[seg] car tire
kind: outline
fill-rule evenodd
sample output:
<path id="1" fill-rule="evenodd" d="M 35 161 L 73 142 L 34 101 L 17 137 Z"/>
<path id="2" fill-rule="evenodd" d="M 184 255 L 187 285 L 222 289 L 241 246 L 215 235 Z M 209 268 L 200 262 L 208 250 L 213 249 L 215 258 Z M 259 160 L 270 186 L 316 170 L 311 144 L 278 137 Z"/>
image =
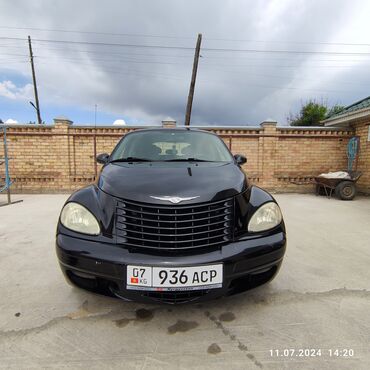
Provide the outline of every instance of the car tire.
<path id="1" fill-rule="evenodd" d="M 338 198 L 342 200 L 351 200 L 355 197 L 356 193 L 356 188 L 354 183 L 350 181 L 343 181 L 338 184 L 335 189 L 335 192 Z"/>

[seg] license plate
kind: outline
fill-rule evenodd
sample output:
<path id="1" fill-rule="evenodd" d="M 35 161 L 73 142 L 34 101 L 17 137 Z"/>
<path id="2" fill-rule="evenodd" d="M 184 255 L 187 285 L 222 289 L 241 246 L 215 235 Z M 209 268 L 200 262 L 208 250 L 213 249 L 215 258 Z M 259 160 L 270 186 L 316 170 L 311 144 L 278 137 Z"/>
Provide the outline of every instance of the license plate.
<path id="1" fill-rule="evenodd" d="M 193 266 L 183 267 L 163 267 L 139 266 L 127 265 L 127 289 L 136 290 L 166 291 L 177 290 L 195 290 L 221 288 L 223 280 L 223 264 L 218 264 L 214 265 Z"/>

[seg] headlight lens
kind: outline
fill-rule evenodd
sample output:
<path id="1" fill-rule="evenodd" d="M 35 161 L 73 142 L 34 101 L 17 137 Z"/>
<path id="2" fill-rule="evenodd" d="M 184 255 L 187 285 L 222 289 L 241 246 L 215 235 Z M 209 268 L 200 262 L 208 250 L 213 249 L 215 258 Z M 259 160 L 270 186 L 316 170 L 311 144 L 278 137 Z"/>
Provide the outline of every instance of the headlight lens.
<path id="1" fill-rule="evenodd" d="M 253 232 L 258 232 L 268 230 L 280 224 L 282 220 L 282 215 L 279 207 L 276 203 L 272 202 L 268 202 L 260 207 L 253 215 L 250 220 L 248 226 L 248 231 Z"/>
<path id="2" fill-rule="evenodd" d="M 100 234 L 100 227 L 96 219 L 93 214 L 80 204 L 72 202 L 68 202 L 64 207 L 61 213 L 60 222 L 67 228 L 85 234 L 96 235 Z"/>

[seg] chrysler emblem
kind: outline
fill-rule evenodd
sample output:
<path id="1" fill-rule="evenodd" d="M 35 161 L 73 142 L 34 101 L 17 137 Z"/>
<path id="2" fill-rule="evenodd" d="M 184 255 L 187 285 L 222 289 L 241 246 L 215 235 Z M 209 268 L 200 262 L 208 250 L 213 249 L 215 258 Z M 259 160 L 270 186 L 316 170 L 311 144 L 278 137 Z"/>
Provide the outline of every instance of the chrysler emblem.
<path id="1" fill-rule="evenodd" d="M 173 196 L 175 197 L 169 196 L 158 197 L 154 196 L 150 196 L 151 198 L 159 200 L 168 201 L 172 203 L 177 204 L 183 201 L 186 201 L 194 199 L 199 198 L 199 196 L 189 197 L 179 197 Z"/>

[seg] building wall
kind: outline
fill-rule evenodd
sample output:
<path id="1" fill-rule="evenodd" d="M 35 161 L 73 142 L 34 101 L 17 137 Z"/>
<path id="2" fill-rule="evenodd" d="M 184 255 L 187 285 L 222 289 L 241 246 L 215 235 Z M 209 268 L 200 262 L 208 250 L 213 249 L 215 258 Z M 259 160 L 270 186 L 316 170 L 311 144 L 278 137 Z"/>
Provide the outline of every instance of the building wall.
<path id="1" fill-rule="evenodd" d="M 358 158 L 357 168 L 363 173 L 357 184 L 360 191 L 370 194 L 370 141 L 368 141 L 368 135 L 370 123 L 370 118 L 359 120 L 353 124 L 354 129 L 356 135 L 360 137 L 359 157 Z"/>
<path id="2" fill-rule="evenodd" d="M 248 162 L 243 167 L 251 181 L 259 186 L 278 191 L 311 191 L 313 187 L 310 183 L 313 177 L 323 172 L 339 170 L 347 167 L 346 147 L 348 140 L 355 133 L 349 129 L 333 128 L 305 128 L 277 127 L 275 122 L 265 122 L 259 127 L 229 128 L 204 128 L 219 135 L 234 154 L 243 154 L 247 156 Z M 10 162 L 10 174 L 15 182 L 11 189 L 18 192 L 70 192 L 94 181 L 100 167 L 95 161 L 95 153 L 110 152 L 121 137 L 138 127 L 85 127 L 72 125 L 70 121 L 57 120 L 53 126 L 40 127 L 33 125 L 7 127 Z M 370 184 L 369 174 L 362 178 L 362 184 Z M 0 158 L 2 155 L 2 147 L 0 143 Z M 369 147 L 366 143 L 367 153 L 369 153 Z"/>

